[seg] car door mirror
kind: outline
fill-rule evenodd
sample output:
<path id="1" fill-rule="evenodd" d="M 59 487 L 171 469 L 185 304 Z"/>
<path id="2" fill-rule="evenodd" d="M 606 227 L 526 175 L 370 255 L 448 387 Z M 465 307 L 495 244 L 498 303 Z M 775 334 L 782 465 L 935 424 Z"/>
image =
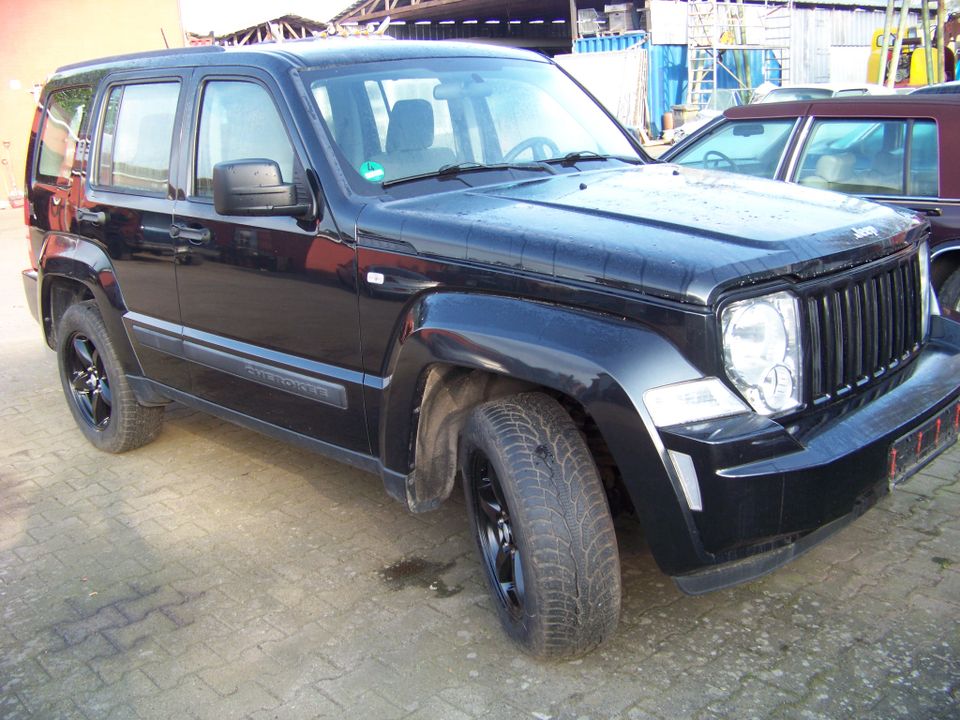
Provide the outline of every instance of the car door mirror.
<path id="1" fill-rule="evenodd" d="M 274 161 L 266 159 L 244 159 L 215 164 L 213 171 L 213 185 L 214 205 L 217 213 L 224 215 L 257 216 L 285 216 L 300 217 L 312 213 L 312 207 L 308 204 L 298 204 L 296 186 L 291 183 L 283 183 L 279 165 Z"/>

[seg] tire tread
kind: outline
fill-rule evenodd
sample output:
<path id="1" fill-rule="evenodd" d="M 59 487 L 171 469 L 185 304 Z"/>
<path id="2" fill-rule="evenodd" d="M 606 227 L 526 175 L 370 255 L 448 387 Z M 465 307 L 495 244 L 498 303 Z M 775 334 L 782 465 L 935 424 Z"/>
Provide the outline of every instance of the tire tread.
<path id="1" fill-rule="evenodd" d="M 535 581 L 533 588 L 541 618 L 526 618 L 527 624 L 513 623 L 504 610 L 500 614 L 508 632 L 534 655 L 550 658 L 574 657 L 589 652 L 613 632 L 619 617 L 621 587 L 618 549 L 607 500 L 597 469 L 578 429 L 560 404 L 544 394 L 530 393 L 492 401 L 476 408 L 468 424 L 464 438 L 476 438 L 477 444 L 492 445 L 491 453 L 499 453 L 510 477 L 501 477 L 501 484 L 510 484 L 511 506 L 511 518 L 520 517 L 526 547 L 532 551 L 524 558 L 525 580 L 528 566 Z"/>

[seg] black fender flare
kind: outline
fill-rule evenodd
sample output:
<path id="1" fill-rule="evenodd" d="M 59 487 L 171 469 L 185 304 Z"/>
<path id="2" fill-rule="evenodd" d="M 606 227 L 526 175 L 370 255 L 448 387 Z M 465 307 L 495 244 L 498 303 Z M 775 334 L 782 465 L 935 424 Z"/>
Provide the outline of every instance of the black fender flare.
<path id="1" fill-rule="evenodd" d="M 438 365 L 477 370 L 548 388 L 574 399 L 592 417 L 619 467 L 625 486 L 644 526 L 652 550 L 660 565 L 673 565 L 673 558 L 704 557 L 697 530 L 673 471 L 667 469 L 666 452 L 642 399 L 644 391 L 653 387 L 703 377 L 703 373 L 689 363 L 672 343 L 650 328 L 622 319 L 567 307 L 509 297 L 458 292 L 425 294 L 416 300 L 406 313 L 389 357 L 378 431 L 384 476 L 404 477 L 407 504 L 414 510 L 433 508 L 436 490 L 424 492 L 424 484 L 438 485 L 437 479 L 417 478 L 417 470 L 425 464 L 414 456 L 425 374 Z"/>
<path id="2" fill-rule="evenodd" d="M 137 376 L 142 375 L 142 369 L 123 324 L 122 318 L 127 309 L 122 296 L 112 262 L 104 249 L 94 242 L 81 236 L 65 233 L 51 233 L 45 238 L 38 264 L 39 306 L 48 345 L 55 349 L 55 329 L 52 325 L 51 287 L 59 277 L 82 285 L 90 292 L 97 304 L 126 374 Z"/>

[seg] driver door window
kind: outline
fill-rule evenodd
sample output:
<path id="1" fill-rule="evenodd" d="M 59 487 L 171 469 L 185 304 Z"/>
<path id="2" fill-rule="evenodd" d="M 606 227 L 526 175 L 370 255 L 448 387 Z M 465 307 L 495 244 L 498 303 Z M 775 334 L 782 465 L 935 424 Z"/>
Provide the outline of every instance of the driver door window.
<path id="1" fill-rule="evenodd" d="M 237 81 L 212 81 L 207 84 L 204 90 L 200 118 L 193 195 L 203 197 L 213 197 L 213 166 L 220 162 L 256 158 L 273 160 L 279 165 L 283 182 L 292 182 L 294 175 L 294 153 L 280 116 L 269 93 L 257 83 Z"/>
<path id="2" fill-rule="evenodd" d="M 673 158 L 672 162 L 682 165 L 704 169 L 728 171 L 752 176 L 772 179 L 776 177 L 776 173 L 792 130 L 796 123 L 796 119 L 778 119 L 763 121 L 757 120 L 735 121 L 726 123 L 700 141 L 693 144 Z"/>

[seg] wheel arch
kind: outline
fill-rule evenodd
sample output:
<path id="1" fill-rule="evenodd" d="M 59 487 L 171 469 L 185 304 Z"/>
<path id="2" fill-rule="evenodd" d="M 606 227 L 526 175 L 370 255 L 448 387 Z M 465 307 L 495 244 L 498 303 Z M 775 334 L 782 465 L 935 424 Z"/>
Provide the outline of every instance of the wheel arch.
<path id="1" fill-rule="evenodd" d="M 931 249 L 931 282 L 938 291 L 947 278 L 960 268 L 960 238 L 956 238 L 940 244 Z"/>
<path id="2" fill-rule="evenodd" d="M 414 511 L 432 510 L 447 497 L 456 479 L 458 435 L 470 410 L 481 402 L 508 394 L 540 389 L 554 396 L 569 408 L 580 408 L 609 450 L 656 555 L 697 552 L 692 542 L 693 521 L 664 465 L 657 434 L 642 403 L 642 393 L 649 388 L 702 376 L 667 339 L 647 327 L 581 310 L 501 296 L 464 293 L 438 293 L 421 297 L 408 311 L 390 355 L 378 425 L 379 449 L 389 491 Z"/>
<path id="3" fill-rule="evenodd" d="M 122 322 L 122 317 L 126 309 L 112 263 L 102 248 L 87 239 L 69 234 L 51 233 L 45 240 L 39 261 L 40 311 L 46 343 L 55 350 L 57 324 L 63 313 L 73 303 L 88 300 L 95 301 L 114 344 L 125 373 L 141 376 L 142 370 Z"/>

